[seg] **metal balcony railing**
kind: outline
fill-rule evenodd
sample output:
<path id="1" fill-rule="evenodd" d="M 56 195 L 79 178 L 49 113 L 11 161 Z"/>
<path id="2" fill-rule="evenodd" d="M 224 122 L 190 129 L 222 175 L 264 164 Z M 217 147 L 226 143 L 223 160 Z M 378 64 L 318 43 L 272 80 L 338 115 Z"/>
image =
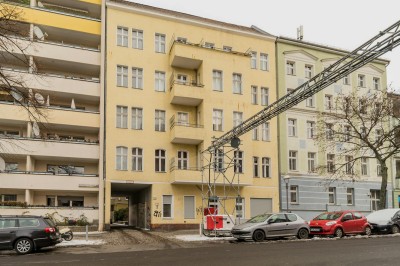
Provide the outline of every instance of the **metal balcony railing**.
<path id="1" fill-rule="evenodd" d="M 197 128 L 204 128 L 204 126 L 199 124 L 192 124 L 188 122 L 182 121 L 175 121 L 175 115 L 174 115 L 170 118 L 169 123 L 170 121 L 170 129 L 172 129 L 176 126 L 186 127 Z"/>

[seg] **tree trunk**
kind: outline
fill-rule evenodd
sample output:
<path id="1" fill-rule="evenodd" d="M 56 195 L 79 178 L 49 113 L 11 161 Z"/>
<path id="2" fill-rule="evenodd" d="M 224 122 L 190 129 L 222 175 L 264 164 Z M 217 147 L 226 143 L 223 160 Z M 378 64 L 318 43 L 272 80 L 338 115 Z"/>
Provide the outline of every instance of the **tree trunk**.
<path id="1" fill-rule="evenodd" d="M 378 210 L 387 208 L 387 189 L 388 173 L 388 169 L 385 163 L 386 162 L 380 162 L 382 167 L 381 168 L 382 179 L 381 184 L 380 197 L 378 206 Z"/>

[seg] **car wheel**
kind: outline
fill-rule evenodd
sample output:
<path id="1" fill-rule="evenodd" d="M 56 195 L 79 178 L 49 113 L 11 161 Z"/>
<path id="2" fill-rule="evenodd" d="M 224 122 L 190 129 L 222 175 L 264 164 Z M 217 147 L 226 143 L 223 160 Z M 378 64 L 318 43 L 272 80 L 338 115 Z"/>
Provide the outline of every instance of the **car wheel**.
<path id="1" fill-rule="evenodd" d="M 369 236 L 370 236 L 372 232 L 370 227 L 368 226 L 367 225 L 364 231 L 364 235 Z"/>
<path id="2" fill-rule="evenodd" d="M 22 239 L 18 239 L 15 243 L 14 248 L 17 253 L 21 255 L 31 253 L 33 249 L 33 243 L 30 239 L 26 238 L 20 238 Z"/>
<path id="3" fill-rule="evenodd" d="M 299 230 L 297 234 L 297 238 L 300 239 L 308 239 L 309 235 L 309 233 L 307 229 L 303 228 L 299 229 Z"/>
<path id="4" fill-rule="evenodd" d="M 67 241 L 71 241 L 73 238 L 73 234 L 71 231 L 70 233 L 66 233 L 63 238 Z"/>
<path id="5" fill-rule="evenodd" d="M 399 227 L 397 225 L 393 225 L 391 229 L 392 234 L 396 234 L 400 232 Z"/>
<path id="6" fill-rule="evenodd" d="M 265 233 L 261 230 L 256 230 L 253 234 L 253 240 L 257 242 L 263 241 L 265 238 Z"/>
<path id="7" fill-rule="evenodd" d="M 334 237 L 342 238 L 344 234 L 342 229 L 341 228 L 337 228 L 334 232 Z"/>

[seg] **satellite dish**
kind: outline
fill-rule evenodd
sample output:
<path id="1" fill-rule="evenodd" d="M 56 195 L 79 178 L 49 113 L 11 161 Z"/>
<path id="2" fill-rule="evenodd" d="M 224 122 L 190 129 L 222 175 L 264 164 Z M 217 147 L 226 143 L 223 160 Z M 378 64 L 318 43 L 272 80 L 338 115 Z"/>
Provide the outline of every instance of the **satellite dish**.
<path id="1" fill-rule="evenodd" d="M 32 128 L 34 136 L 37 137 L 41 136 L 40 135 L 40 130 L 38 125 L 36 121 L 33 123 L 33 128 Z"/>
<path id="2" fill-rule="evenodd" d="M 42 40 L 46 39 L 45 38 L 45 35 L 47 38 L 48 34 L 47 33 L 42 31 L 39 27 L 35 26 L 33 28 L 33 32 L 37 39 Z"/>
<path id="3" fill-rule="evenodd" d="M 0 171 L 4 171 L 5 169 L 5 162 L 3 158 L 1 156 L 0 159 Z"/>
<path id="4" fill-rule="evenodd" d="M 233 139 L 232 137 L 231 143 L 231 147 L 236 148 L 238 148 L 240 144 L 240 139 L 238 137 L 234 137 Z"/>
<path id="5" fill-rule="evenodd" d="M 38 103 L 42 105 L 45 103 L 45 100 L 43 96 L 39 93 L 35 93 L 35 98 Z"/>
<path id="6" fill-rule="evenodd" d="M 17 101 L 19 102 L 22 101 L 23 97 L 14 87 L 12 87 L 10 93 L 13 98 Z"/>

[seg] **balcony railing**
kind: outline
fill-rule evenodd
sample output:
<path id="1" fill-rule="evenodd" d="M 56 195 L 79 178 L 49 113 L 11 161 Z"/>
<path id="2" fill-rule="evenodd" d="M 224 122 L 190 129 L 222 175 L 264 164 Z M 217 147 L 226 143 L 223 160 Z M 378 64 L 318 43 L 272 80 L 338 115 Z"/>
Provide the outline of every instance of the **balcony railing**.
<path id="1" fill-rule="evenodd" d="M 176 170 L 191 171 L 202 171 L 202 168 L 200 167 L 194 166 L 196 167 L 190 167 L 188 166 L 189 162 L 187 161 L 182 160 L 181 162 L 178 162 L 174 156 L 170 161 L 170 172 L 172 172 Z"/>
<path id="2" fill-rule="evenodd" d="M 101 112 L 97 111 L 90 111 L 79 108 L 71 108 L 59 106 L 48 106 L 47 106 L 44 105 L 39 108 L 43 108 L 57 110 L 62 110 L 67 111 L 80 112 L 87 113 L 98 114 Z M 1 101 L 0 99 L 0 104 L 15 105 L 21 105 L 13 101 Z"/>
<path id="3" fill-rule="evenodd" d="M 191 124 L 187 122 L 181 121 L 175 121 L 175 115 L 174 115 L 170 118 L 169 123 L 170 121 L 170 129 L 174 128 L 176 126 L 188 127 L 195 128 L 204 128 L 204 126 L 203 125 L 195 124 Z"/>
<path id="4" fill-rule="evenodd" d="M 86 144 L 91 145 L 95 145 L 99 144 L 99 140 L 83 139 L 75 139 L 72 137 L 61 137 L 54 135 L 44 135 L 40 137 L 34 138 L 36 137 L 29 138 L 31 137 L 23 137 L 16 135 L 6 135 L 0 134 L 0 138 L 13 139 L 21 140 L 42 141 L 52 142 L 69 143 Z"/>
<path id="5" fill-rule="evenodd" d="M 170 90 L 172 90 L 175 84 L 186 86 L 195 87 L 200 87 L 200 88 L 204 87 L 204 85 L 193 79 L 188 81 L 178 80 L 175 73 L 172 73 L 169 80 L 170 88 Z"/>
<path id="6" fill-rule="evenodd" d="M 39 175 L 48 175 L 67 176 L 72 176 L 91 177 L 97 177 L 100 175 L 96 174 L 91 174 L 73 173 L 59 173 L 51 172 L 29 171 L 10 170 L 0 170 L 0 173 L 15 174 L 20 174 Z"/>

